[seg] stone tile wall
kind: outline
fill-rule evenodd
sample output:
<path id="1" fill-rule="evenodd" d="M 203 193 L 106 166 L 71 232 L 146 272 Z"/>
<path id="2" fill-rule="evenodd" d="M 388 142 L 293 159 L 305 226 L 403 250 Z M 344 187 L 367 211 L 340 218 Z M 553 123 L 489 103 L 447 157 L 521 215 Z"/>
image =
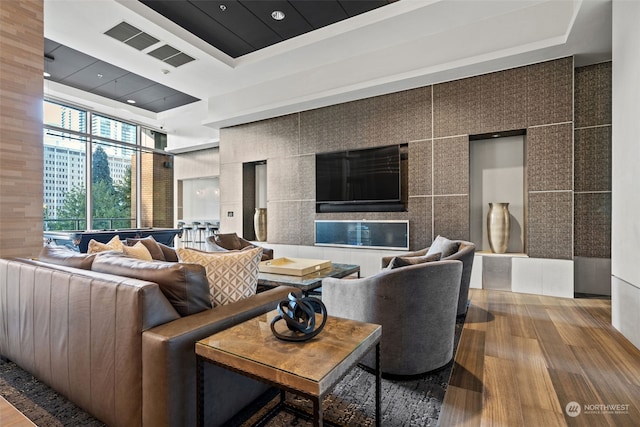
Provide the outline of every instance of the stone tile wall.
<path id="1" fill-rule="evenodd" d="M 611 258 L 611 178 L 612 158 L 611 151 L 612 133 L 611 62 L 608 62 L 575 69 L 575 137 L 574 156 L 575 214 L 574 253 L 576 257 Z"/>
<path id="2" fill-rule="evenodd" d="M 267 159 L 268 241 L 275 244 L 313 245 L 313 220 L 318 219 L 408 219 L 410 223 L 410 240 L 412 249 L 424 248 L 438 234 L 461 239 L 469 239 L 469 135 L 512 130 L 525 129 L 527 134 L 526 144 L 528 199 L 527 251 L 531 257 L 572 259 L 574 248 L 574 183 L 582 185 L 594 180 L 601 184 L 603 179 L 590 176 L 590 166 L 574 166 L 574 160 L 588 163 L 592 146 L 602 140 L 602 129 L 592 135 L 575 132 L 580 144 L 574 148 L 574 78 L 573 57 L 321 108 L 221 130 L 220 147 L 223 228 L 226 220 L 224 212 L 236 207 L 241 198 L 238 194 L 228 195 L 228 191 L 242 187 L 233 181 L 241 176 L 242 163 Z M 407 212 L 383 213 L 315 213 L 315 153 L 381 146 L 392 144 L 408 144 L 408 177 Z M 602 116 L 605 107 L 576 107 L 583 121 Z M 595 99 L 588 93 L 576 92 L 576 99 Z M 592 200 L 580 204 L 580 210 L 601 202 Z M 589 73 L 579 75 L 579 69 L 576 73 L 576 87 Z M 596 79 L 599 90 L 606 90 L 604 83 Z"/>

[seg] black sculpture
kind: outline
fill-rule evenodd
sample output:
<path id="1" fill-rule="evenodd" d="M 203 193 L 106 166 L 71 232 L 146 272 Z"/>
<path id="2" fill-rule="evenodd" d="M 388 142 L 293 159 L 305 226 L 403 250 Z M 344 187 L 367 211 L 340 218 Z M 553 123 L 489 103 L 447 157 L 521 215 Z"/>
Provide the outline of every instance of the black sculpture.
<path id="1" fill-rule="evenodd" d="M 287 341 L 306 341 L 316 336 L 323 328 L 327 319 L 327 313 L 325 305 L 319 299 L 311 297 L 301 297 L 292 292 L 288 294 L 288 299 L 280 302 L 277 308 L 279 314 L 272 320 L 270 326 L 273 334 L 279 339 Z M 290 335 L 283 334 L 276 331 L 275 324 L 283 318 L 287 324 L 288 329 L 294 333 Z M 322 319 L 320 324 L 316 329 L 316 313 L 322 314 Z"/>

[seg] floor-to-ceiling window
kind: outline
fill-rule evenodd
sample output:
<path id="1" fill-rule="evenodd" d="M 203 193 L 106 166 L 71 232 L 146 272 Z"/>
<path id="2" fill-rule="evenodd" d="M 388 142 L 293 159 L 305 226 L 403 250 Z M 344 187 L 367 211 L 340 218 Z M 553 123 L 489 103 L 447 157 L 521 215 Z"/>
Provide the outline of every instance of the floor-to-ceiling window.
<path id="1" fill-rule="evenodd" d="M 170 227 L 173 223 L 173 212 L 165 208 L 173 203 L 173 187 L 158 191 L 156 187 L 164 181 L 172 183 L 172 155 L 164 151 L 166 144 L 166 135 L 125 121 L 50 101 L 44 101 L 44 167 L 43 171 L 44 189 L 43 213 L 45 230 L 85 230 L 116 229 L 140 227 Z"/>

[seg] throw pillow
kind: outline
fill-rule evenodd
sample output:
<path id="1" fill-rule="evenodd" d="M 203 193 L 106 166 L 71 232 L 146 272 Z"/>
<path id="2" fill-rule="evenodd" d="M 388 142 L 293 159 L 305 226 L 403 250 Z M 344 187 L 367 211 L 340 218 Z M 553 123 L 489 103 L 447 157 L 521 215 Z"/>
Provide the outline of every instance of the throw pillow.
<path id="1" fill-rule="evenodd" d="M 106 251 L 114 250 L 122 252 L 123 250 L 123 244 L 120 240 L 119 236 L 115 235 L 108 243 L 102 243 L 95 240 L 91 239 L 88 244 L 88 249 L 87 253 L 96 253 Z"/>
<path id="2" fill-rule="evenodd" d="M 140 260 L 153 261 L 153 259 L 148 249 L 142 242 L 138 242 L 133 246 L 123 246 L 123 252 L 124 254 Z"/>
<path id="3" fill-rule="evenodd" d="M 441 257 L 441 253 L 434 253 L 436 254 L 429 255 L 410 257 L 394 257 L 387 268 L 392 269 L 413 265 L 436 261 L 439 261 Z"/>
<path id="4" fill-rule="evenodd" d="M 159 242 L 157 242 L 158 245 L 162 251 L 166 261 L 169 262 L 179 262 L 176 251 L 173 247 L 171 247 Z"/>
<path id="5" fill-rule="evenodd" d="M 209 298 L 209 289 L 204 267 L 194 264 L 186 264 L 174 262 L 146 261 L 129 257 L 119 252 L 103 252 L 97 255 L 92 266 L 93 271 L 111 274 L 148 281 L 156 283 L 169 302 L 181 316 L 186 316 L 212 308 Z"/>
<path id="6" fill-rule="evenodd" d="M 96 254 L 89 254 L 77 252 L 64 246 L 60 246 L 44 245 L 38 256 L 38 260 L 43 262 L 88 270 L 90 270 Z"/>
<path id="7" fill-rule="evenodd" d="M 261 246 L 250 250 L 244 251 L 214 252 L 210 253 L 187 248 L 181 248 L 177 249 L 179 259 L 183 262 L 194 263 L 204 265 L 209 285 L 209 293 L 211 302 L 214 307 L 239 301 L 256 293 L 258 276 L 258 267 L 261 259 L 262 251 Z"/>
<path id="8" fill-rule="evenodd" d="M 432 255 L 436 253 L 440 253 L 442 259 L 443 259 L 455 253 L 458 249 L 459 243 L 438 235 L 430 247 L 426 255 Z"/>
<path id="9" fill-rule="evenodd" d="M 214 235 L 215 243 L 224 248 L 228 250 L 238 250 L 242 248 L 242 244 L 239 238 L 236 233 L 229 233 L 221 234 L 219 233 Z"/>
<path id="10" fill-rule="evenodd" d="M 127 238 L 125 243 L 129 246 L 133 246 L 139 242 L 143 244 L 149 252 L 151 256 L 154 260 L 166 261 L 164 254 L 157 241 L 152 236 L 148 236 L 144 238 Z"/>

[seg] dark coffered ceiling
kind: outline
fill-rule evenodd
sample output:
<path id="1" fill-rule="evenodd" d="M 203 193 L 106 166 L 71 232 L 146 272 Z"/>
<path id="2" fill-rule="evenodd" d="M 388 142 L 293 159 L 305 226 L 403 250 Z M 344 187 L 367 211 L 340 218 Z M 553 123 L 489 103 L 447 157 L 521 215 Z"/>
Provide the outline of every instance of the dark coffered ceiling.
<path id="1" fill-rule="evenodd" d="M 223 1 L 215 0 L 139 0 L 144 4 L 211 45 L 233 58 L 247 54 L 328 25 L 338 22 L 394 2 L 395 0 L 232 0 Z M 277 20 L 271 15 L 275 12 L 281 12 L 285 14 L 283 20 Z"/>
<path id="2" fill-rule="evenodd" d="M 198 101 L 199 99 L 105 62 L 51 40 L 45 39 L 45 58 L 44 68 L 46 73 L 51 74 L 46 79 L 79 89 L 140 108 L 157 113 Z M 127 100 L 132 100 L 136 103 L 131 105 Z"/>

